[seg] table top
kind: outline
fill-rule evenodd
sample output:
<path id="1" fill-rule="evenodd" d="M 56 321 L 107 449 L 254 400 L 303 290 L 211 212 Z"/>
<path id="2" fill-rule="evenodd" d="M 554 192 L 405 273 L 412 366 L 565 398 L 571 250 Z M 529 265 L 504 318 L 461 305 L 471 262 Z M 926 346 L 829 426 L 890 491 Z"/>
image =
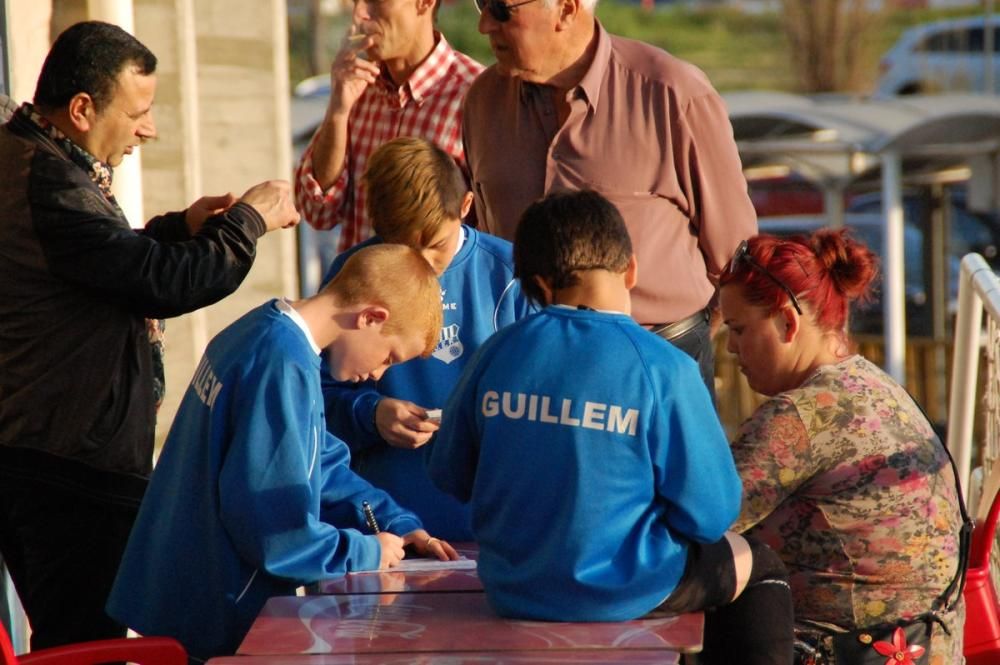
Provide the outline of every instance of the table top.
<path id="1" fill-rule="evenodd" d="M 360 594 L 483 591 L 482 584 L 475 570 L 405 571 L 380 571 L 348 574 L 343 577 L 318 583 L 318 592 L 322 594 Z"/>
<path id="2" fill-rule="evenodd" d="M 472 568 L 429 570 L 390 570 L 351 573 L 336 579 L 320 581 L 316 586 L 316 591 L 322 594 L 420 593 L 425 592 L 469 591 L 482 591 L 483 588 L 476 569 Z M 475 562 L 478 558 L 478 546 L 474 543 L 461 542 L 453 544 L 457 552 L 469 561 Z M 405 559 L 403 564 L 411 562 L 411 559 Z"/>
<path id="3" fill-rule="evenodd" d="M 697 651 L 701 649 L 704 616 L 700 613 L 616 623 L 575 623 L 516 621 L 497 618 L 481 592 L 451 593 L 357 594 L 270 598 L 237 651 L 242 655 L 415 653 L 536 651 L 543 650 L 652 650 Z"/>
<path id="4" fill-rule="evenodd" d="M 305 655 L 235 656 L 211 658 L 206 665 L 569 665 L 573 664 L 594 665 L 677 665 L 681 655 L 675 651 L 626 649 L 608 649 L 599 651 L 555 650 L 529 651 L 421 653 L 384 653 Z"/>

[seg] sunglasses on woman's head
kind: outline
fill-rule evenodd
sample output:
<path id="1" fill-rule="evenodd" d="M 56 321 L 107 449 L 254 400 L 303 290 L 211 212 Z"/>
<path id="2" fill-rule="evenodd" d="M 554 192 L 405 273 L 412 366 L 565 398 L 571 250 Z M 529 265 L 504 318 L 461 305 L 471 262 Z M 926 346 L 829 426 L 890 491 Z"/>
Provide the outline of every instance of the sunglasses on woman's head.
<path id="1" fill-rule="evenodd" d="M 501 23 L 509 21 L 512 17 L 511 10 L 526 4 L 537 1 L 535 0 L 524 0 L 520 2 L 512 4 L 508 4 L 502 0 L 475 0 L 476 9 L 481 13 L 485 10 L 489 13 L 492 18 Z"/>
<path id="2" fill-rule="evenodd" d="M 755 269 L 775 283 L 778 286 L 788 295 L 792 305 L 799 315 L 804 315 L 793 291 L 781 280 L 754 258 L 750 252 L 749 248 L 749 244 L 747 240 L 741 241 L 729 263 L 726 267 L 726 272 L 734 273 L 739 266 L 744 263 Z"/>

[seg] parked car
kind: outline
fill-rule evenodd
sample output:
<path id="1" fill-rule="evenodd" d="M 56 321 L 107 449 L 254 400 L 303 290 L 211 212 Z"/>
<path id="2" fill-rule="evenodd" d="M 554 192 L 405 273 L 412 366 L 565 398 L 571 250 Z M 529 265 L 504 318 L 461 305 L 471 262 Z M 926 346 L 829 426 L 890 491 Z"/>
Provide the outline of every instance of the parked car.
<path id="1" fill-rule="evenodd" d="M 985 37 L 986 17 L 980 16 L 922 24 L 905 31 L 895 44 L 883 57 L 880 63 L 880 77 L 876 85 L 875 94 L 881 96 L 928 93 L 950 91 L 985 91 L 986 70 Z M 990 24 L 993 31 L 993 50 L 994 92 L 1000 89 L 1000 46 L 1000 19 L 993 19 Z"/>
<path id="2" fill-rule="evenodd" d="M 932 333 L 932 315 L 930 297 L 930 278 L 927 270 L 930 249 L 926 240 L 927 221 L 929 217 L 930 199 L 917 190 L 907 190 L 904 195 L 904 282 L 907 334 L 926 337 Z M 1000 269 L 1000 218 L 997 214 L 974 213 L 965 208 L 965 188 L 953 187 L 948 189 L 950 223 L 945 252 L 948 287 L 948 313 L 953 315 L 957 301 L 957 291 L 961 257 L 970 252 L 981 253 L 995 269 Z M 883 258 L 883 220 L 881 191 L 852 197 L 845 216 L 845 225 L 876 254 Z M 827 225 L 828 221 L 823 215 L 797 215 L 777 217 L 762 217 L 758 220 L 760 232 L 784 236 L 810 233 Z M 882 334 L 883 328 L 880 285 L 876 285 L 872 301 L 856 304 L 850 316 L 850 328 L 852 332 L 864 334 Z"/>
<path id="3" fill-rule="evenodd" d="M 948 213 L 950 221 L 948 242 L 948 254 L 961 257 L 970 252 L 980 253 L 992 264 L 996 264 L 1000 258 L 1000 215 L 993 213 L 974 212 L 967 209 L 966 192 L 964 186 L 952 186 L 947 189 Z M 904 218 L 908 223 L 919 224 L 926 223 L 930 216 L 931 201 L 929 196 L 916 189 L 909 189 L 904 192 L 903 202 Z M 881 190 L 852 197 L 845 210 L 849 213 L 882 213 L 882 201 Z"/>
<path id="4" fill-rule="evenodd" d="M 794 173 L 786 175 L 766 178 L 756 178 L 748 180 L 749 195 L 758 217 L 767 217 L 787 215 L 820 214 L 824 211 L 824 195 L 814 182 Z"/>
<path id="5" fill-rule="evenodd" d="M 930 333 L 930 317 L 923 265 L 924 238 L 920 230 L 913 225 L 907 223 L 904 227 L 904 245 L 906 316 L 908 333 L 917 335 Z M 820 214 L 758 218 L 759 232 L 785 237 L 796 235 L 808 235 L 829 225 L 827 218 Z M 866 303 L 855 303 L 849 317 L 849 328 L 852 333 L 879 335 L 883 333 L 882 306 L 880 283 L 873 287 L 872 299 Z M 882 241 L 882 218 L 880 214 L 849 214 L 844 221 L 856 239 L 864 243 L 880 257 L 884 256 Z"/>

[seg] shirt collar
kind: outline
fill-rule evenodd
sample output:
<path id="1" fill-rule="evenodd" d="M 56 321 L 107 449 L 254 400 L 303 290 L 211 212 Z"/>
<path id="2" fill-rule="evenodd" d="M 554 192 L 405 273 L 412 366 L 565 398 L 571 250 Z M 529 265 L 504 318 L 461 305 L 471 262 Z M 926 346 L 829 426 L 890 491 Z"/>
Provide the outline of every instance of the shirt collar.
<path id="1" fill-rule="evenodd" d="M 395 89 L 384 69 L 380 78 L 384 92 L 391 96 L 398 95 L 398 100 L 400 107 L 404 107 L 411 98 L 415 103 L 420 104 L 430 91 L 437 87 L 445 78 L 451 68 L 455 58 L 454 52 L 443 35 L 435 31 L 435 46 L 427 57 L 416 68 L 404 84 Z"/>
<path id="2" fill-rule="evenodd" d="M 314 352 L 318 355 L 321 353 L 321 349 L 316 343 L 311 331 L 305 321 L 287 298 L 280 298 L 275 301 L 277 309 L 283 314 L 288 316 L 295 325 L 301 329 Z"/>
<path id="3" fill-rule="evenodd" d="M 601 87 L 606 75 L 611 58 L 612 47 L 610 37 L 598 20 L 595 18 L 595 33 L 597 37 L 597 46 L 594 57 L 580 82 L 573 88 L 573 93 L 586 99 L 591 109 L 596 108 L 600 98 Z M 544 84 L 525 82 L 520 79 L 515 79 L 519 87 L 519 93 L 522 103 L 528 103 L 532 96 L 549 87 Z"/>
<path id="4" fill-rule="evenodd" d="M 610 37 L 598 20 L 595 17 L 595 32 L 597 39 L 597 47 L 591 64 L 578 85 L 578 89 L 582 91 L 592 109 L 596 108 L 599 102 L 602 85 L 606 77 L 611 58 L 612 48 Z"/>
<path id="5" fill-rule="evenodd" d="M 30 102 L 24 102 L 17 112 L 39 131 L 48 137 L 60 147 L 70 159 L 86 172 L 91 179 L 109 201 L 114 202 L 114 198 L 111 192 L 113 170 L 111 166 L 101 161 L 73 141 L 47 119 L 42 116 Z"/>

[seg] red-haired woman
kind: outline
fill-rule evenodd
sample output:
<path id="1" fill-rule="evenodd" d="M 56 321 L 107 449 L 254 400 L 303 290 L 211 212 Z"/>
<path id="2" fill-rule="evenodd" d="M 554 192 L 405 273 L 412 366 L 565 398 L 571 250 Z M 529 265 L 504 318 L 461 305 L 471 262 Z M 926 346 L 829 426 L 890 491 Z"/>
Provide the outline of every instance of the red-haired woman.
<path id="1" fill-rule="evenodd" d="M 946 452 L 925 416 L 904 389 L 875 365 L 850 351 L 845 327 L 849 303 L 865 296 L 878 271 L 877 257 L 844 232 L 824 230 L 809 237 L 779 238 L 761 234 L 741 246 L 721 277 L 721 307 L 729 332 L 728 350 L 736 355 L 751 387 L 770 398 L 742 425 L 732 449 L 745 488 L 741 514 L 732 530 L 757 536 L 779 554 L 789 570 L 799 638 L 827 649 L 831 641 L 817 625 L 836 630 L 849 630 L 888 623 L 928 612 L 953 580 L 957 569 L 961 520 L 953 473 Z M 935 623 L 930 655 L 914 662 L 948 664 L 961 662 L 962 610 L 940 614 L 951 636 Z"/>

